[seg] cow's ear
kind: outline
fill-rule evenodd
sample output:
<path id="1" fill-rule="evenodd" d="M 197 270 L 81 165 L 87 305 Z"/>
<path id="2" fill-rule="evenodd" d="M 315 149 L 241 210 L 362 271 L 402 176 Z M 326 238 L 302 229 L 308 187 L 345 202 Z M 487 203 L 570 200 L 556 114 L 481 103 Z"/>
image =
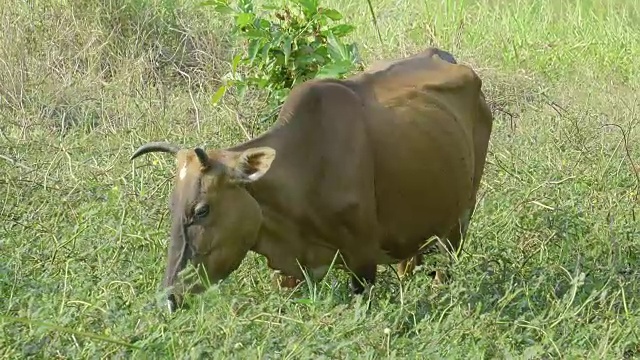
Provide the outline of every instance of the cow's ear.
<path id="1" fill-rule="evenodd" d="M 275 149 L 268 147 L 258 147 L 248 149 L 238 154 L 232 170 L 232 180 L 241 183 L 248 183 L 256 181 L 264 176 L 269 170 L 276 155 Z"/>

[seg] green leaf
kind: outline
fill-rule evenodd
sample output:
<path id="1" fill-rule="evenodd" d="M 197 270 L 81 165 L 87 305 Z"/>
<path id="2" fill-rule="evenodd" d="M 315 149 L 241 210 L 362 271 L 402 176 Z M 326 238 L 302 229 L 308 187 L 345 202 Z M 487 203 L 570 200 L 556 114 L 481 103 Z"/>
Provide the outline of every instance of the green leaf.
<path id="1" fill-rule="evenodd" d="M 226 92 L 227 88 L 226 84 L 224 85 L 223 85 L 216 91 L 212 97 L 211 101 L 214 106 L 217 105 Z"/>
<path id="2" fill-rule="evenodd" d="M 265 19 L 260 18 L 257 27 L 261 29 L 268 30 L 270 30 L 271 26 L 271 22 Z"/>
<path id="3" fill-rule="evenodd" d="M 292 40 L 290 36 L 286 35 L 287 36 L 284 36 L 283 50 L 284 54 L 284 63 L 287 64 L 290 56 L 291 55 L 292 45 Z"/>
<path id="4" fill-rule="evenodd" d="M 245 83 L 239 83 L 236 89 L 238 98 L 241 100 L 243 99 L 247 89 L 247 84 Z"/>
<path id="5" fill-rule="evenodd" d="M 280 47 L 280 42 L 286 35 L 279 31 L 276 31 L 271 33 L 271 39 L 270 43 L 271 43 L 273 48 L 277 48 L 276 49 Z"/>
<path id="6" fill-rule="evenodd" d="M 250 41 L 248 51 L 248 56 L 249 64 L 252 65 L 261 47 L 261 42 L 263 42 L 259 39 L 254 39 Z"/>
<path id="7" fill-rule="evenodd" d="M 214 11 L 215 11 L 222 14 L 230 14 L 234 12 L 232 8 L 228 5 L 228 1 L 220 0 L 207 0 L 209 1 L 204 1 L 198 4 L 199 7 L 209 6 L 213 7 Z"/>
<path id="8" fill-rule="evenodd" d="M 312 54 L 301 55 L 301 56 L 294 57 L 294 61 L 297 67 L 301 68 L 305 68 L 309 67 L 309 65 L 316 63 L 320 63 L 324 61 L 324 58 L 318 54 L 314 53 L 310 53 Z"/>
<path id="9" fill-rule="evenodd" d="M 347 35 L 353 31 L 355 30 L 355 26 L 347 24 L 343 24 L 328 28 L 327 33 L 331 32 L 334 36 L 338 37 L 342 37 Z"/>
<path id="10" fill-rule="evenodd" d="M 243 27 L 247 25 L 251 24 L 255 17 L 255 15 L 251 13 L 241 13 L 237 16 L 236 21 L 236 26 L 239 27 Z"/>
<path id="11" fill-rule="evenodd" d="M 215 11 L 221 14 L 227 15 L 230 14 L 234 13 L 234 10 L 230 7 L 226 5 L 216 5 L 214 8 Z"/>
<path id="12" fill-rule="evenodd" d="M 241 34 L 244 38 L 256 40 L 266 37 L 265 34 L 264 30 L 254 29 L 249 29 L 249 30 Z"/>
<path id="13" fill-rule="evenodd" d="M 293 84 L 292 87 L 293 87 L 302 83 L 307 80 L 305 79 L 307 78 L 301 77 L 297 77 L 293 80 Z"/>
<path id="14" fill-rule="evenodd" d="M 263 62 L 267 62 L 269 59 L 269 51 L 271 48 L 272 44 L 271 43 L 267 43 L 263 46 L 261 55 Z"/>
<path id="15" fill-rule="evenodd" d="M 328 33 L 327 36 L 328 47 L 329 53 L 331 57 L 334 61 L 340 61 L 345 60 L 351 58 L 348 50 L 341 41 L 338 40 L 333 33 Z"/>
<path id="16" fill-rule="evenodd" d="M 252 13 L 254 12 L 253 1 L 251 0 L 240 0 L 238 3 L 239 6 L 242 11 L 246 13 Z"/>
<path id="17" fill-rule="evenodd" d="M 330 63 L 320 68 L 315 77 L 319 79 L 324 78 L 338 78 L 342 75 L 350 71 L 352 67 L 352 62 L 344 60 L 346 61 L 341 61 Z"/>
<path id="18" fill-rule="evenodd" d="M 334 9 L 322 9 L 320 13 L 334 21 L 341 20 L 343 17 L 343 15 L 338 11 Z"/>
<path id="19" fill-rule="evenodd" d="M 273 91 L 272 94 L 280 100 L 282 100 L 286 98 L 289 94 L 290 93 L 290 89 L 284 88 L 280 89 L 278 89 Z"/>
<path id="20" fill-rule="evenodd" d="M 307 15 L 313 15 L 317 13 L 318 7 L 318 1 L 316 0 L 295 0 L 295 2 L 299 4 L 303 9 L 303 12 Z"/>
<path id="21" fill-rule="evenodd" d="M 259 88 L 265 88 L 268 84 L 268 79 L 264 78 L 253 77 L 251 78 L 246 79 L 251 81 L 248 82 L 252 83 Z"/>
<path id="22" fill-rule="evenodd" d="M 314 52 L 313 53 L 319 61 L 323 63 L 326 61 L 330 60 L 329 57 L 328 49 L 326 45 L 321 45 L 314 48 Z"/>
<path id="23" fill-rule="evenodd" d="M 350 60 L 354 63 L 355 63 L 360 61 L 360 57 L 358 48 L 356 44 L 354 43 L 350 43 L 352 44 L 347 45 L 347 52 L 348 50 Z"/>
<path id="24" fill-rule="evenodd" d="M 237 70 L 237 68 L 242 59 L 242 55 L 239 54 L 235 56 L 234 57 L 232 61 L 232 73 L 235 74 Z"/>

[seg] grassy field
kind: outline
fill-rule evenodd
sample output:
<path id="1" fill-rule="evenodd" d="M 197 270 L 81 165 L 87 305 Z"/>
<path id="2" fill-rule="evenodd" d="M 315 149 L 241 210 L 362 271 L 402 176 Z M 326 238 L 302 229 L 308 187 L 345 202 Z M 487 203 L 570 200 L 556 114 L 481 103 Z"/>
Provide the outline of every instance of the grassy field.
<path id="1" fill-rule="evenodd" d="M 251 255 L 228 281 L 191 300 L 192 309 L 171 315 L 164 310 L 159 286 L 164 269 L 168 233 L 167 206 L 173 158 L 154 154 L 133 164 L 127 159 L 136 147 L 149 140 L 167 140 L 190 145 L 229 146 L 246 138 L 238 120 L 255 137 L 257 115 L 245 111 L 240 117 L 229 99 L 221 109 L 211 106 L 210 99 L 227 69 L 232 50 L 224 20 L 189 1 L 152 0 L 91 2 L 80 0 L 42 2 L 10 0 L 0 8 L 0 199 L 0 355 L 4 358 L 300 358 L 382 358 L 616 359 L 640 357 L 640 222 L 639 217 L 640 117 L 640 3 L 626 0 L 486 0 L 444 1 L 373 0 L 384 42 L 378 40 L 364 0 L 326 0 L 358 27 L 354 35 L 365 61 L 408 55 L 433 44 L 446 49 L 479 71 L 496 119 L 482 192 L 465 251 L 452 274 L 454 279 L 448 286 L 432 290 L 427 269 L 402 284 L 382 266 L 379 285 L 373 292 L 369 313 L 365 301 L 350 299 L 343 273 L 333 273 L 316 289 L 303 288 L 293 293 L 273 291 L 263 258 Z"/>

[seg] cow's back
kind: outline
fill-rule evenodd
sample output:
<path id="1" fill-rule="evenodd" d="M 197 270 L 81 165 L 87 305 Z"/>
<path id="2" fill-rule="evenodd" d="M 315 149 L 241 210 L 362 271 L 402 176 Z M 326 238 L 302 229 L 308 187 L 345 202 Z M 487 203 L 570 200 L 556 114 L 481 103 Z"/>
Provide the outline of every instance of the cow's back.
<path id="1" fill-rule="evenodd" d="M 411 251 L 419 239 L 434 235 L 445 236 L 463 212 L 472 208 L 483 169 L 491 126 L 491 114 L 484 101 L 479 77 L 468 67 L 451 63 L 434 56 L 437 52 L 430 49 L 422 53 L 403 60 L 377 64 L 352 80 L 368 104 L 369 134 L 375 152 L 375 182 L 378 218 L 383 236 L 384 247 L 400 256 Z"/>

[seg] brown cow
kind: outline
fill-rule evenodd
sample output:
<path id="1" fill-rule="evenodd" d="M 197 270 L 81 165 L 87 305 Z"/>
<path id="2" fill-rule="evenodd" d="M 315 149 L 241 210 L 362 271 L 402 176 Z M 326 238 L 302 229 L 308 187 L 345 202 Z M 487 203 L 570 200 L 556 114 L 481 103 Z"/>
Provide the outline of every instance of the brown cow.
<path id="1" fill-rule="evenodd" d="M 358 294 L 363 292 L 365 283 L 375 283 L 377 264 L 405 263 L 406 259 L 418 260 L 427 240 L 437 235 L 446 245 L 440 248 L 452 252 L 459 249 L 475 206 L 477 192 L 483 172 L 493 119 L 481 89 L 481 80 L 471 68 L 456 63 L 451 54 L 430 47 L 424 52 L 405 59 L 379 64 L 360 74 L 345 80 L 326 79 L 309 81 L 293 88 L 273 128 L 254 139 L 228 149 L 183 149 L 167 143 L 149 143 L 140 147 L 131 158 L 153 151 L 174 153 L 177 158 L 177 175 L 171 198 L 171 237 L 164 286 L 174 288 L 168 299 L 171 311 L 180 305 L 184 292 L 200 292 L 203 286 L 187 287 L 175 278 L 189 260 L 213 283 L 226 278 L 237 268 L 250 250 L 265 256 L 270 267 L 296 279 L 303 279 L 302 266 L 316 279 L 322 279 L 338 252 L 337 265 L 351 271 L 351 289 Z"/>

